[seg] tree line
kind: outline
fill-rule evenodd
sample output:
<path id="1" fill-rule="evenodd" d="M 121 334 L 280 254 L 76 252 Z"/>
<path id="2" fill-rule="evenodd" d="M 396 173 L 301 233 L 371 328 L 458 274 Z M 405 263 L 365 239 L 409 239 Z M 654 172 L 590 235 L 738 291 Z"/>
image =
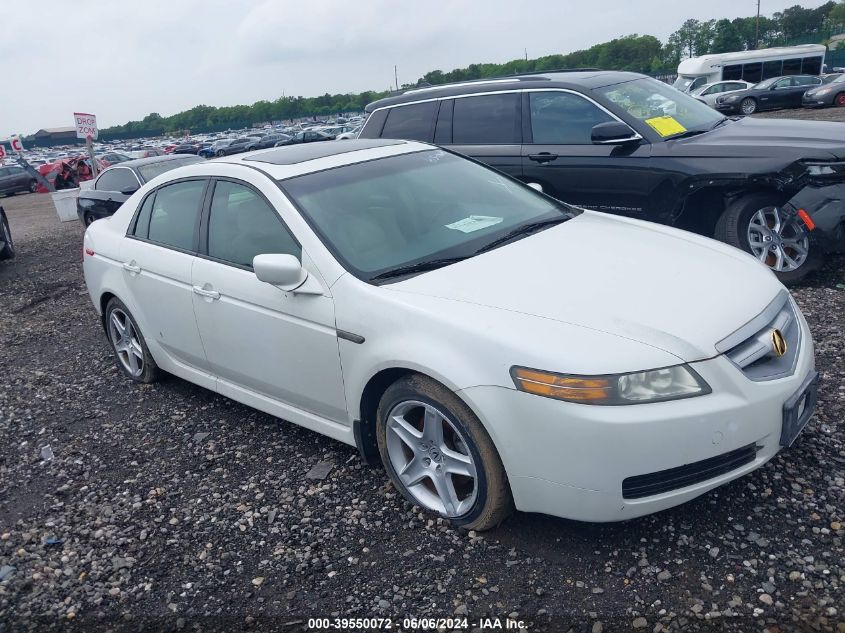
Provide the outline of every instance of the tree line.
<path id="1" fill-rule="evenodd" d="M 654 36 L 633 34 L 566 54 L 555 54 L 532 59 L 516 59 L 502 64 L 482 63 L 448 71 L 434 70 L 427 73 L 415 83 L 401 86 L 405 88 L 557 69 L 588 68 L 631 71 L 656 75 L 674 72 L 682 58 L 700 55 L 799 43 L 826 42 L 831 35 L 845 30 L 845 0 L 831 1 L 811 10 L 796 5 L 770 16 L 751 17 L 703 21 L 688 18 L 664 43 Z M 152 112 L 143 119 L 101 130 L 103 139 L 135 138 L 187 130 L 196 133 L 248 127 L 254 123 L 326 116 L 346 112 L 361 112 L 367 103 L 387 95 L 388 92 L 365 91 L 361 93 L 327 94 L 316 97 L 282 97 L 273 101 L 259 101 L 251 105 L 219 107 L 201 105 L 167 117 Z"/>

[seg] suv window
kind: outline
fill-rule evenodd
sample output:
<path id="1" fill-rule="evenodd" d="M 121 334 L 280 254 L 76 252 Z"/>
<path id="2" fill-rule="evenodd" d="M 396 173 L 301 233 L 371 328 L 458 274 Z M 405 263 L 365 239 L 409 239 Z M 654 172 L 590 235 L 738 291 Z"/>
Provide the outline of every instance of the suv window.
<path id="1" fill-rule="evenodd" d="M 534 144 L 550 144 L 587 145 L 592 144 L 591 136 L 593 125 L 615 120 L 608 114 L 586 99 L 578 95 L 565 92 L 530 92 L 529 97 L 532 135 Z"/>
<path id="2" fill-rule="evenodd" d="M 381 109 L 374 112 L 368 117 L 364 126 L 359 136 L 361 138 L 380 138 L 383 126 L 388 113 L 388 109 Z"/>
<path id="3" fill-rule="evenodd" d="M 431 128 L 433 118 L 438 108 L 438 103 L 434 101 L 391 108 L 382 132 L 382 138 L 416 140 L 430 142 L 432 138 Z"/>
<path id="4" fill-rule="evenodd" d="M 453 144 L 512 144 L 521 142 L 519 114 L 519 93 L 502 93 L 498 94 L 458 98 L 454 100 L 453 122 Z"/>
<path id="5" fill-rule="evenodd" d="M 139 184 L 138 180 L 132 171 L 126 168 L 116 168 L 104 171 L 97 180 L 94 186 L 96 190 L 119 192 L 129 188 L 138 188 Z"/>
<path id="6" fill-rule="evenodd" d="M 202 180 L 180 182 L 157 189 L 151 210 L 148 239 L 178 249 L 192 251 L 194 247 L 194 239 L 196 232 L 196 226 L 206 181 Z"/>
<path id="7" fill-rule="evenodd" d="M 213 258 L 245 267 L 252 268 L 253 257 L 260 254 L 290 254 L 301 259 L 301 248 L 286 228 L 275 210 L 257 193 L 249 187 L 236 183 L 225 181 L 218 181 L 215 187 L 209 216 L 208 255 Z"/>

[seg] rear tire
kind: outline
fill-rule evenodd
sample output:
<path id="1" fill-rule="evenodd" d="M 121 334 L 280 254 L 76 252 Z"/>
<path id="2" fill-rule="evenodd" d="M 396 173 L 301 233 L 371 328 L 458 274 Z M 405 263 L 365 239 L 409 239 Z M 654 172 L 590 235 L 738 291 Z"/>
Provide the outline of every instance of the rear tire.
<path id="1" fill-rule="evenodd" d="M 751 97 L 747 97 L 741 101 L 740 108 L 741 112 L 745 115 L 751 115 L 755 113 L 758 108 L 757 100 Z"/>
<path id="2" fill-rule="evenodd" d="M 4 245 L 2 249 L 0 249 L 0 260 L 5 260 L 14 258 L 15 254 L 14 244 L 12 238 L 11 233 L 6 215 L 4 211 L 0 208 L 0 235 L 3 239 Z"/>
<path id="3" fill-rule="evenodd" d="M 150 353 L 145 341 L 134 319 L 125 304 L 115 297 L 109 301 L 106 308 L 105 319 L 106 329 L 118 366 L 125 375 L 135 382 L 144 383 L 151 383 L 158 380 L 161 372 Z"/>
<path id="4" fill-rule="evenodd" d="M 37 181 L 33 180 L 29 182 L 28 191 L 31 193 L 35 193 L 37 189 Z"/>
<path id="5" fill-rule="evenodd" d="M 780 208 L 785 201 L 783 197 L 774 193 L 762 192 L 741 197 L 730 203 L 716 224 L 714 238 L 746 251 L 771 268 L 780 280 L 786 284 L 797 283 L 821 264 L 822 256 L 819 247 L 813 243 L 806 228 L 799 218 L 784 220 Z"/>
<path id="6" fill-rule="evenodd" d="M 96 218 L 89 212 L 85 212 L 83 216 L 83 222 L 85 227 L 87 227 L 91 225 L 97 218 Z"/>
<path id="7" fill-rule="evenodd" d="M 221 157 L 225 155 L 225 152 L 222 150 L 217 150 L 215 154 L 217 157 Z"/>
<path id="8" fill-rule="evenodd" d="M 488 433 L 470 408 L 448 388 L 426 376 L 412 375 L 399 380 L 388 388 L 382 397 L 377 412 L 377 439 L 380 455 L 393 485 L 411 502 L 450 520 L 453 524 L 467 530 L 487 530 L 497 526 L 513 512 L 513 502 L 506 474 L 499 455 Z"/>

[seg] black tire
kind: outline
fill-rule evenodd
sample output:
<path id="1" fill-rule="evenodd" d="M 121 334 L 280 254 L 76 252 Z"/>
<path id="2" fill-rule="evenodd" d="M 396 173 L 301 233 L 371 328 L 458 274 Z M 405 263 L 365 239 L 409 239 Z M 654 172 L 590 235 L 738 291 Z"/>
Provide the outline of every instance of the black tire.
<path id="1" fill-rule="evenodd" d="M 134 319 L 125 304 L 115 297 L 108 302 L 106 309 L 104 322 L 106 326 L 107 335 L 117 362 L 118 368 L 130 379 L 139 383 L 151 383 L 156 381 L 160 378 L 161 372 L 150 353 L 143 336 Z M 142 358 L 143 364 L 140 373 L 135 374 L 129 370 L 121 356 L 113 336 L 111 322 L 113 317 L 118 312 L 126 317 L 131 324 L 142 352 Z"/>
<path id="2" fill-rule="evenodd" d="M 714 237 L 719 240 L 741 249 L 759 258 L 758 253 L 754 252 L 749 240 L 749 229 L 752 219 L 758 211 L 773 207 L 780 207 L 785 201 L 784 196 L 769 192 L 761 192 L 741 197 L 729 203 L 716 224 Z M 813 243 L 800 220 L 796 219 L 796 226 L 806 232 L 808 237 L 808 254 L 800 266 L 792 270 L 785 270 L 779 271 L 774 269 L 773 255 L 768 257 L 764 263 L 770 266 L 781 281 L 786 284 L 796 283 L 818 267 L 823 259 L 819 247 Z"/>
<path id="3" fill-rule="evenodd" d="M 464 402 L 445 386 L 426 376 L 415 374 L 399 380 L 387 389 L 380 401 L 377 414 L 377 439 L 380 455 L 393 485 L 413 504 L 422 505 L 404 485 L 393 466 L 388 451 L 387 426 L 388 416 L 397 406 L 409 401 L 423 403 L 435 407 L 444 415 L 445 421 L 459 431 L 463 445 L 474 463 L 477 474 L 474 487 L 475 497 L 471 507 L 459 516 L 449 517 L 439 512 L 455 525 L 467 530 L 483 531 L 496 527 L 513 512 L 514 506 L 506 474 L 499 455 L 490 437 L 479 420 Z"/>
<path id="4" fill-rule="evenodd" d="M 217 150 L 215 154 L 218 158 L 219 157 L 225 156 L 225 152 L 222 150 Z"/>
<path id="5" fill-rule="evenodd" d="M 28 189 L 29 193 L 35 193 L 37 189 L 37 183 L 35 180 L 31 180 L 29 184 Z"/>
<path id="6" fill-rule="evenodd" d="M 85 212 L 83 215 L 83 222 L 85 227 L 87 227 L 91 225 L 97 218 L 93 216 L 90 212 Z"/>
<path id="7" fill-rule="evenodd" d="M 755 113 L 758 108 L 758 104 L 756 100 L 752 97 L 746 97 L 741 101 L 740 106 L 740 111 L 745 115 L 751 115 Z"/>
<path id="8" fill-rule="evenodd" d="M 0 250 L 0 260 L 5 260 L 15 258 L 15 251 L 10 229 L 6 215 L 4 211 L 0 208 L 0 237 L 3 241 L 3 246 Z"/>

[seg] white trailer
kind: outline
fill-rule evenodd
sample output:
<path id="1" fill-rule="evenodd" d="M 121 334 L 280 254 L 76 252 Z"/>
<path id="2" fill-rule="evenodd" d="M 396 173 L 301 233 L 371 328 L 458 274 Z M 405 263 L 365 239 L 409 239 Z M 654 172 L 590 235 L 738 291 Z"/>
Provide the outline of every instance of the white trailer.
<path id="1" fill-rule="evenodd" d="M 821 75 L 824 69 L 825 46 L 816 44 L 803 45 L 706 55 L 683 60 L 678 67 L 678 77 L 673 86 L 682 91 L 689 92 L 706 83 L 730 80 L 741 80 L 754 84 L 769 78 L 790 75 Z"/>

